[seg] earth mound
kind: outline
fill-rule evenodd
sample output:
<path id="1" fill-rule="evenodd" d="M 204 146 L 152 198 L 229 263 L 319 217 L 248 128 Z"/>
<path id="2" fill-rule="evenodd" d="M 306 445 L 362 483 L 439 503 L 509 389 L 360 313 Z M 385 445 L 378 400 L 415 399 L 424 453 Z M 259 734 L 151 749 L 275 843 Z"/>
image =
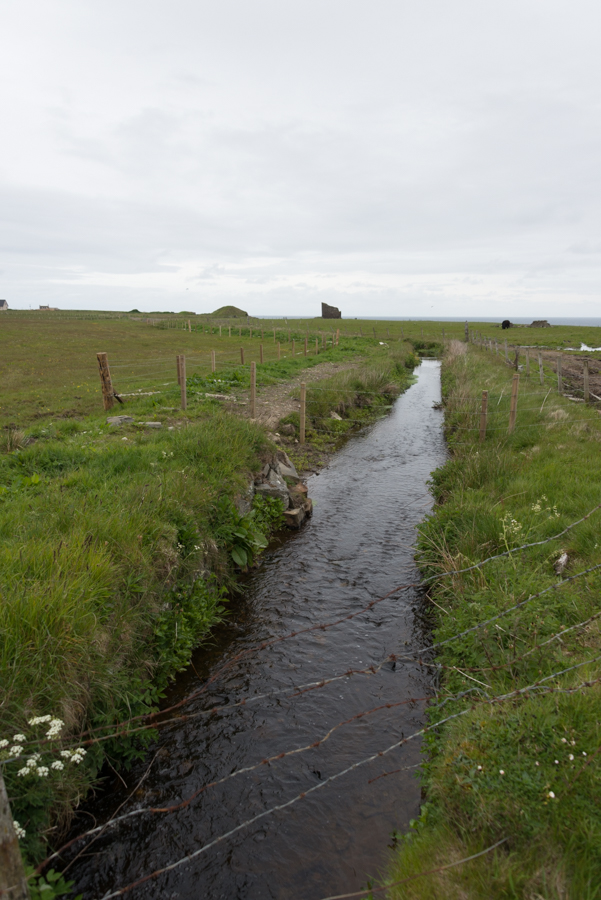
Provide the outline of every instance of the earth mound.
<path id="1" fill-rule="evenodd" d="M 224 306 L 210 314 L 213 316 L 217 316 L 223 318 L 232 318 L 247 317 L 248 313 L 232 305 L 227 305 L 229 306 Z"/>

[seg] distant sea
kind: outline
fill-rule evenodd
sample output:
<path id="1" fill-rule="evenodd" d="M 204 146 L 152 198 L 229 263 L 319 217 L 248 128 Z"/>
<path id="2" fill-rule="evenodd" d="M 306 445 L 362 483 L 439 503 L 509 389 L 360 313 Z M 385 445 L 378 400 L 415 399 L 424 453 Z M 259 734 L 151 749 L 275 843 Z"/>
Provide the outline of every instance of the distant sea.
<path id="1" fill-rule="evenodd" d="M 585 318 L 571 317 L 559 318 L 549 317 L 545 320 L 551 325 L 601 327 L 601 318 Z M 433 317 L 429 316 L 417 317 L 383 317 L 373 316 L 372 320 L 391 321 L 416 321 L 465 322 L 467 317 Z M 467 322 L 483 322 L 500 323 L 502 319 L 495 317 L 479 317 L 473 316 L 467 318 Z M 534 321 L 533 317 L 509 317 L 511 322 L 518 324 L 530 324 Z M 369 317 L 359 317 L 362 319 Z"/>
<path id="2" fill-rule="evenodd" d="M 449 317 L 441 316 L 405 316 L 401 317 L 383 316 L 374 316 L 348 317 L 342 316 L 347 321 L 413 321 L 458 322 L 481 323 L 499 323 L 503 320 L 498 317 L 472 316 L 468 317 L 462 316 Z M 601 318 L 585 317 L 569 317 L 561 318 L 549 317 L 545 320 L 551 325 L 601 327 Z M 534 321 L 533 317 L 510 317 L 510 321 L 516 324 L 524 324 L 529 325 Z M 301 316 L 287 316 L 288 319 L 309 318 Z M 268 316 L 256 317 L 257 318 L 273 318 Z"/>

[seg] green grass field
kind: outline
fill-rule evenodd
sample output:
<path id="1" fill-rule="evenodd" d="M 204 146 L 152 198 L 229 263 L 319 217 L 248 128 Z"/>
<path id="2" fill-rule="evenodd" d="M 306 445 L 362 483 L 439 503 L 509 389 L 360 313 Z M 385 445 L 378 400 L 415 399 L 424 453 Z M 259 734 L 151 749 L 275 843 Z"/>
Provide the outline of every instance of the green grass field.
<path id="1" fill-rule="evenodd" d="M 392 857 L 389 877 L 392 882 L 457 862 L 506 838 L 502 846 L 477 860 L 414 880 L 389 892 L 391 897 L 436 900 L 523 898 L 590 900 L 601 896 L 601 692 L 597 679 L 601 678 L 601 569 L 562 585 L 553 568 L 563 550 L 569 554 L 565 578 L 601 563 L 601 511 L 558 540 L 520 552 L 514 548 L 556 535 L 601 502 L 601 419 L 596 409 L 570 402 L 533 378 L 521 377 L 516 428 L 508 434 L 511 369 L 493 354 L 465 345 L 452 349 L 442 368 L 447 428 L 451 460 L 433 475 L 432 488 L 439 505 L 420 531 L 418 559 L 425 576 L 450 573 L 507 550 L 510 554 L 475 571 L 442 579 L 430 589 L 434 640 L 446 640 L 546 589 L 553 589 L 484 627 L 448 643 L 427 659 L 441 679 L 437 702 L 428 709 L 431 725 L 452 714 L 462 714 L 426 736 L 425 799 L 422 816 Z M 485 442 L 478 439 L 481 390 L 489 390 L 489 420 Z M 526 692 L 501 701 L 488 701 L 541 682 Z"/>

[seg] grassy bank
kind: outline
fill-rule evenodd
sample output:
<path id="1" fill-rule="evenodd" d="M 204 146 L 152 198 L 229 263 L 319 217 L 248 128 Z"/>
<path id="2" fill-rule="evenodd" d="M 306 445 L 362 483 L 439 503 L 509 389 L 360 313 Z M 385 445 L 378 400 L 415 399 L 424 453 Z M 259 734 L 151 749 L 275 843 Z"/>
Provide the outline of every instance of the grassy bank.
<path id="1" fill-rule="evenodd" d="M 95 781 L 105 762 L 118 769 L 144 751 L 145 741 L 120 736 L 100 744 L 85 744 L 89 734 L 111 733 L 114 724 L 156 710 L 166 683 L 187 664 L 193 648 L 209 636 L 211 626 L 227 613 L 227 596 L 236 586 L 238 552 L 259 553 L 271 531 L 281 524 L 281 509 L 274 501 L 256 500 L 252 516 L 240 517 L 233 502 L 276 449 L 259 424 L 224 411 L 217 401 L 204 398 L 207 390 L 239 396 L 248 387 L 248 368 L 225 363 L 213 376 L 206 364 L 188 376 L 188 410 L 180 411 L 178 384 L 165 384 L 160 394 L 126 398 L 126 405 L 111 412 L 131 414 L 135 421 L 118 428 L 109 427 L 96 395 L 93 413 L 74 409 L 58 394 L 51 409 L 13 421 L 3 430 L 0 451 L 0 687 L 0 758 L 15 759 L 3 767 L 14 816 L 25 832 L 20 844 L 29 861 L 39 860 L 59 840 L 72 809 Z M 415 359 L 408 344 L 390 349 L 369 338 L 347 339 L 315 357 L 272 358 L 257 367 L 258 384 L 268 385 L 297 376 L 303 368 L 327 360 L 336 363 L 358 362 L 351 383 L 327 383 L 328 406 L 344 386 L 345 417 L 350 421 L 355 407 L 364 423 L 378 411 L 377 391 L 388 384 L 394 394 L 409 383 Z M 24 401 L 35 401 L 32 384 L 2 398 L 8 417 L 15 418 Z M 63 723 L 26 772 L 25 762 L 53 725 L 46 720 L 31 725 L 31 719 L 57 717 Z M 22 350 L 22 367 L 34 366 L 36 343 Z M 122 341 L 123 321 L 100 323 Z M 65 378 L 73 376 L 79 362 L 66 355 Z M 87 750 L 71 759 L 61 754 L 80 745 Z M 168 340 L 169 329 L 150 332 Z M 161 422 L 161 428 L 150 428 L 144 422 Z"/>
<path id="2" fill-rule="evenodd" d="M 522 376 L 515 432 L 507 434 L 511 372 L 498 358 L 474 347 L 453 346 L 443 365 L 443 391 L 451 459 L 433 475 L 432 488 L 439 505 L 420 532 L 418 557 L 425 576 L 451 573 L 506 550 L 513 552 L 474 571 L 440 579 L 430 590 L 433 637 L 437 642 L 454 638 L 427 658 L 440 687 L 428 713 L 431 726 L 456 713 L 458 717 L 430 731 L 425 739 L 424 804 L 421 817 L 393 855 L 387 880 L 393 882 L 435 869 L 443 869 L 390 889 L 387 896 L 402 898 L 534 898 L 589 900 L 601 896 L 601 777 L 600 654 L 601 570 L 561 582 L 601 562 L 601 515 L 598 511 L 559 540 L 521 551 L 516 547 L 551 537 L 590 511 L 601 499 L 601 423 L 597 411 L 569 401 Z M 486 441 L 477 441 L 481 390 L 489 390 L 489 417 Z M 529 602 L 463 637 L 454 637 L 523 601 Z M 444 869 L 503 840 L 501 847 L 471 862 Z M 559 577 L 554 568 L 562 551 L 568 552 L 567 567 Z M 512 693 L 533 685 L 526 693 Z"/>

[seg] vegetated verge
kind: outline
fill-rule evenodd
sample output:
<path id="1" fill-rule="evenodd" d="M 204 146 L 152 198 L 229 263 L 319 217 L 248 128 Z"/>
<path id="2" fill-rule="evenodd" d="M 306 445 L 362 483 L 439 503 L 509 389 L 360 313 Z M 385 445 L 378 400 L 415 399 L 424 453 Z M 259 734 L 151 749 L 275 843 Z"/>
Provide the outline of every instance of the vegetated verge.
<path id="1" fill-rule="evenodd" d="M 226 612 L 228 592 L 235 590 L 237 566 L 264 550 L 270 533 L 281 524 L 283 505 L 268 498 L 255 498 L 253 513 L 242 517 L 233 503 L 276 450 L 261 427 L 250 420 L 228 414 L 215 399 L 206 399 L 195 375 L 190 379 L 189 404 L 185 414 L 177 409 L 178 386 L 156 398 L 136 399 L 136 416 L 163 421 L 160 429 L 133 422 L 114 429 L 108 426 L 105 414 L 44 421 L 26 430 L 7 429 L 0 459 L 0 608 L 2 704 L 0 708 L 0 756 L 7 787 L 25 858 L 36 863 L 61 839 L 72 808 L 96 780 L 105 760 L 118 769 L 143 753 L 152 733 L 127 737 L 127 730 L 98 744 L 87 741 L 113 733 L 115 724 L 156 711 L 166 684 L 188 663 L 192 651 Z M 354 397 L 396 377 L 396 392 L 408 385 L 415 360 L 408 345 L 400 345 L 383 358 L 381 347 L 362 340 L 358 349 L 365 362 L 354 375 Z M 286 367 L 265 366 L 265 377 L 277 382 L 288 375 Z M 369 409 L 380 410 L 377 400 L 369 400 Z M 345 404 L 353 406 L 345 386 Z"/>
<path id="2" fill-rule="evenodd" d="M 593 898 L 601 896 L 601 792 L 600 657 L 601 569 L 573 578 L 601 561 L 601 511 L 555 541 L 519 551 L 521 545 L 551 538 L 601 502 L 601 424 L 598 411 L 567 400 L 522 375 L 515 432 L 507 434 L 512 372 L 493 354 L 453 342 L 443 364 L 443 395 L 451 459 L 432 476 L 432 489 L 439 506 L 420 530 L 418 560 L 425 577 L 446 574 L 429 588 L 434 641 L 450 641 L 424 657 L 439 687 L 429 708 L 423 774 L 426 800 L 420 817 L 392 854 L 386 883 L 404 882 L 388 889 L 387 897 L 490 900 L 494 898 Z M 481 390 L 489 390 L 488 429 L 484 443 L 478 441 Z M 465 574 L 452 574 L 481 560 L 510 550 L 505 556 Z M 460 862 L 500 842 L 501 846 L 471 862 Z M 482 623 L 482 627 L 455 639 L 455 635 Z"/>

